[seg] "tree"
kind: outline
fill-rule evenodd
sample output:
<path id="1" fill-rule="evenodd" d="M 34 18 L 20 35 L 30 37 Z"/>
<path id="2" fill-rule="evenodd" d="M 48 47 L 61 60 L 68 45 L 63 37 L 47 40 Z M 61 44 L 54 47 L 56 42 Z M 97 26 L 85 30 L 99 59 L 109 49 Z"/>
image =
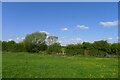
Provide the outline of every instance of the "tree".
<path id="1" fill-rule="evenodd" d="M 14 52 L 16 47 L 15 48 L 16 42 L 14 41 L 10 41 L 7 43 L 8 51 L 13 52 Z"/>
<path id="2" fill-rule="evenodd" d="M 89 53 L 90 48 L 93 47 L 90 45 L 92 44 L 88 42 L 84 42 L 82 43 L 84 51 L 84 55 L 87 56 Z"/>
<path id="3" fill-rule="evenodd" d="M 2 44 L 2 51 L 9 52 L 25 52 L 26 50 L 23 44 L 24 43 L 17 43 L 14 41 L 7 41 L 9 42 L 3 41 Z"/>
<path id="4" fill-rule="evenodd" d="M 106 56 L 110 51 L 110 44 L 106 42 L 108 41 L 106 41 L 100 40 L 102 41 L 95 41 L 93 44 L 94 49 L 97 49 L 94 51 L 98 51 L 96 53 L 97 56 Z"/>
<path id="5" fill-rule="evenodd" d="M 48 45 L 51 45 L 57 43 L 58 39 L 58 37 L 54 36 L 49 36 L 47 39 Z"/>
<path id="6" fill-rule="evenodd" d="M 120 43 L 118 43 L 117 52 L 117 54 L 120 58 Z"/>
<path id="7" fill-rule="evenodd" d="M 68 55 L 75 55 L 76 54 L 74 50 L 74 44 L 70 44 L 68 45 L 67 45 L 65 49 L 65 53 Z"/>
<path id="8" fill-rule="evenodd" d="M 3 41 L 2 44 L 2 51 L 4 51 L 9 52 L 7 51 L 13 52 L 15 48 L 15 41 L 8 41 L 10 42 Z"/>
<path id="9" fill-rule="evenodd" d="M 36 52 L 44 51 L 47 50 L 47 44 L 46 46 L 45 42 L 44 42 L 40 44 L 39 43 L 35 45 L 34 50 Z"/>
<path id="10" fill-rule="evenodd" d="M 2 44 L 2 51 L 8 51 L 8 47 L 7 49 L 8 46 L 6 41 L 3 41 Z"/>
<path id="11" fill-rule="evenodd" d="M 42 49 L 44 48 L 40 45 L 45 45 L 45 41 L 47 34 L 43 32 L 37 32 L 30 34 L 26 36 L 23 42 L 27 51 L 30 52 L 38 52 L 42 50 L 46 50 L 46 46 L 45 48 L 44 46 L 45 49 Z"/>
<path id="12" fill-rule="evenodd" d="M 68 55 L 72 55 L 83 54 L 83 51 L 82 46 L 83 45 L 79 44 L 74 45 L 76 44 L 70 44 L 68 45 L 67 45 L 65 49 L 65 53 Z"/>
<path id="13" fill-rule="evenodd" d="M 120 43 L 113 43 L 111 46 L 111 54 L 114 55 L 118 55 L 120 52 Z"/>
<path id="14" fill-rule="evenodd" d="M 47 53 L 50 54 L 57 54 L 61 53 L 62 49 L 61 45 L 59 44 L 61 43 L 55 43 L 51 45 L 48 47 Z"/>
<path id="15" fill-rule="evenodd" d="M 15 46 L 14 51 L 17 52 L 26 52 L 26 50 L 23 43 L 22 42 L 20 43 L 16 43 Z"/>

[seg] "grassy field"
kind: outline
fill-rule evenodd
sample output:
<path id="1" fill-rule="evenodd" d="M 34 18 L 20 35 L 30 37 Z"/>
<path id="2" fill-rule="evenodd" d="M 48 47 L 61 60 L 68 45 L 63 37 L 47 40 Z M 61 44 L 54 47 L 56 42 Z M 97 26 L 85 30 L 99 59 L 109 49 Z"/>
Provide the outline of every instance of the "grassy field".
<path id="1" fill-rule="evenodd" d="M 103 58 L 91 57 L 77 56 L 71 57 L 73 56 L 65 57 L 55 55 L 51 56 L 47 55 L 34 54 L 22 53 L 8 53 L 4 54 L 3 52 L 3 71 L 3 75 L 2 73 L 3 78 L 117 78 L 118 76 L 118 59 L 116 58 Z"/>

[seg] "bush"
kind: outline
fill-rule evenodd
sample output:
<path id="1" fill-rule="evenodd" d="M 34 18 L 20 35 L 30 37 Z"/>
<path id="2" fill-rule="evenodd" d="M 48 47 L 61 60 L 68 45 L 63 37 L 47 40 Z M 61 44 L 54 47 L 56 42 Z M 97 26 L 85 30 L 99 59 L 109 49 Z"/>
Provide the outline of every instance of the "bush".
<path id="1" fill-rule="evenodd" d="M 61 53 L 61 49 L 62 49 L 61 45 L 59 43 L 55 43 L 51 45 L 50 45 L 47 50 L 47 53 L 50 54 L 57 54 Z"/>
<path id="2" fill-rule="evenodd" d="M 25 52 L 26 50 L 23 44 L 24 43 L 17 43 L 14 41 L 8 41 L 10 42 L 3 41 L 2 44 L 2 51 L 5 52 Z"/>
<path id="3" fill-rule="evenodd" d="M 82 45 L 80 44 L 75 44 L 77 45 L 70 44 L 72 45 L 67 45 L 65 49 L 65 53 L 68 55 L 72 55 L 83 54 L 83 52 Z"/>
<path id="4" fill-rule="evenodd" d="M 99 57 L 102 56 L 100 57 L 105 56 L 107 55 L 107 53 L 101 50 L 94 49 L 90 49 L 89 51 L 89 55 L 92 56 L 97 56 Z"/>

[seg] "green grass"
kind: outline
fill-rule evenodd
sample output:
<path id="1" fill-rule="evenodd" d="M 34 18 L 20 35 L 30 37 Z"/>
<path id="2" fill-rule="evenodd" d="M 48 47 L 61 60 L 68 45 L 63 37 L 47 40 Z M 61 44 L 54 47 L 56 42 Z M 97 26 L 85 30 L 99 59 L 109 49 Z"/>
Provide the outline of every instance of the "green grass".
<path id="1" fill-rule="evenodd" d="M 3 78 L 117 78 L 118 76 L 118 59 L 116 58 L 103 58 L 91 57 L 77 56 L 73 57 L 71 56 L 67 57 L 63 57 L 55 55 L 51 56 L 47 55 L 34 54 L 22 53 L 8 53 L 4 54 L 3 52 L 3 67 L 2 65 L 3 75 L 2 73 Z"/>

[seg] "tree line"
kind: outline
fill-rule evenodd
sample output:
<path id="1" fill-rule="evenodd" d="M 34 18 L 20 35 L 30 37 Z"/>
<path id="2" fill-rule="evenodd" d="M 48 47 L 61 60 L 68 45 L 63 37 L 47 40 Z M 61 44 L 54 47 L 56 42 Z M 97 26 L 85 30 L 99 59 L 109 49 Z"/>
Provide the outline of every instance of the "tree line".
<path id="1" fill-rule="evenodd" d="M 120 52 L 120 43 L 108 43 L 107 41 L 103 40 L 98 41 L 94 41 L 94 43 L 85 42 L 76 44 L 70 44 L 65 46 L 61 46 L 61 45 L 58 41 L 58 37 L 54 36 L 51 36 L 47 37 L 47 34 L 43 32 L 37 32 L 30 34 L 26 35 L 25 39 L 21 42 L 17 43 L 14 41 L 0 41 L 0 45 L 2 45 L 2 51 L 5 52 L 24 52 L 35 53 L 54 54 L 58 54 L 73 55 L 73 56 L 76 55 L 94 56 L 117 56 Z"/>

